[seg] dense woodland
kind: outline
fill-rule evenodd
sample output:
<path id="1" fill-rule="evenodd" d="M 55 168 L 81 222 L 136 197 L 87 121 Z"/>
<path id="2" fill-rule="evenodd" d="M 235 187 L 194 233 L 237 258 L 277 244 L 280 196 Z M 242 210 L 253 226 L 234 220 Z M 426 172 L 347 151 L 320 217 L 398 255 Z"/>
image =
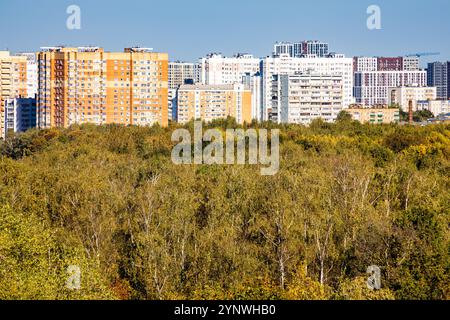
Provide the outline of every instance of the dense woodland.
<path id="1" fill-rule="evenodd" d="M 384 299 L 449 299 L 450 125 L 411 126 L 389 125 L 365 125 L 342 118 L 333 125 L 317 120 L 309 127 L 296 125 L 252 124 L 247 127 L 280 128 L 280 172 L 274 176 L 262 176 L 258 165 L 174 165 L 171 160 L 171 133 L 179 125 L 169 127 L 73 126 L 68 129 L 34 130 L 0 141 L 0 299 Z M 382 289 L 374 292 L 366 287 L 367 267 L 378 265 L 382 272 Z M 80 265 L 82 272 L 80 290 L 68 290 L 66 286 L 68 265 Z M 209 129 L 238 127 L 231 118 L 206 125 Z M 183 126 L 193 131 L 193 122 Z"/>

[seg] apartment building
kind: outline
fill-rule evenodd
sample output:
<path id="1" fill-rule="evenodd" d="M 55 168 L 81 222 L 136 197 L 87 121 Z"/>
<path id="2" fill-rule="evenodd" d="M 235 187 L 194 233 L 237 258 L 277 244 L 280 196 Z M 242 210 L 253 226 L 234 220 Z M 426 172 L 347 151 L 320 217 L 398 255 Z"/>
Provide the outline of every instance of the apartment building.
<path id="1" fill-rule="evenodd" d="M 26 97 L 29 98 L 36 98 L 36 96 L 38 92 L 38 67 L 36 54 L 37 53 L 34 52 L 30 53 L 19 53 L 15 56 L 20 57 L 26 57 L 27 62 L 26 66 L 27 92 Z"/>
<path id="2" fill-rule="evenodd" d="M 282 54 L 286 54 L 292 57 L 301 57 L 305 55 L 314 55 L 318 57 L 325 57 L 329 55 L 329 44 L 327 43 L 315 40 L 307 40 L 309 41 L 293 42 L 278 42 L 274 44 L 273 55 L 278 56 Z"/>
<path id="3" fill-rule="evenodd" d="M 15 98 L 13 99 L 5 99 L 5 109 L 4 130 L 3 135 L 6 136 L 10 132 L 24 132 L 29 129 L 36 127 L 36 98 Z"/>
<path id="4" fill-rule="evenodd" d="M 251 110 L 252 119 L 260 121 L 262 120 L 261 106 L 262 102 L 263 95 L 262 88 L 262 78 L 259 72 L 253 75 L 248 73 L 243 76 L 242 84 L 250 88 L 252 95 Z"/>
<path id="5" fill-rule="evenodd" d="M 202 84 L 188 85 L 182 85 L 178 90 L 178 122 L 185 123 L 194 119 L 200 119 L 207 122 L 217 119 L 227 118 L 229 116 L 235 118 L 237 122 L 241 124 L 245 122 L 250 123 L 252 120 L 251 90 L 244 84 L 233 84 L 209 85 Z"/>
<path id="6" fill-rule="evenodd" d="M 271 91 L 273 75 L 293 75 L 298 72 L 302 73 L 309 72 L 316 74 L 321 74 L 326 76 L 339 74 L 342 78 L 342 103 L 344 109 L 354 102 L 353 93 L 353 59 L 340 55 L 332 56 L 324 58 L 314 57 L 294 58 L 284 54 L 273 57 L 268 57 L 263 60 L 262 67 L 263 96 L 261 109 L 263 114 L 263 120 L 269 120 L 269 111 L 272 107 L 272 102 Z"/>
<path id="7" fill-rule="evenodd" d="M 389 108 L 388 106 L 378 107 L 367 107 L 360 105 L 353 105 L 346 111 L 351 115 L 353 119 L 362 123 L 378 124 L 382 124 L 397 123 L 400 121 L 400 110 L 397 108 Z"/>
<path id="8" fill-rule="evenodd" d="M 260 59 L 248 54 L 237 54 L 232 57 L 227 57 L 214 53 L 208 55 L 204 58 L 200 58 L 202 75 L 201 80 L 203 84 L 210 85 L 217 85 L 241 83 L 242 79 L 245 74 L 249 74 L 253 75 L 260 72 Z"/>
<path id="9" fill-rule="evenodd" d="M 428 64 L 427 73 L 427 82 L 428 86 L 432 86 L 437 88 L 437 99 L 442 100 L 450 100 L 450 61 L 446 62 L 436 62 Z"/>
<path id="10" fill-rule="evenodd" d="M 169 73 L 168 80 L 169 84 L 168 97 L 168 116 L 169 120 L 176 121 L 177 96 L 177 91 L 180 86 L 186 84 L 191 84 L 200 83 L 201 75 L 201 65 L 198 63 L 192 63 L 186 62 L 177 61 L 173 62 L 169 62 Z"/>
<path id="11" fill-rule="evenodd" d="M 357 104 L 370 105 L 382 105 L 389 104 L 389 88 L 408 87 L 426 87 L 426 71 L 420 70 L 415 71 L 369 71 L 357 72 L 355 73 L 354 94 Z"/>
<path id="12" fill-rule="evenodd" d="M 308 124 L 313 120 L 317 118 L 321 118 L 328 122 L 335 121 L 340 111 L 343 111 L 343 79 L 341 73 L 335 74 L 329 74 L 305 72 L 292 75 L 274 75 L 272 79 L 272 86 L 271 90 L 272 102 L 272 107 L 268 110 L 269 116 L 269 120 L 279 123 L 285 123 Z"/>
<path id="13" fill-rule="evenodd" d="M 383 71 L 416 71 L 420 70 L 419 62 L 420 63 L 419 57 L 415 56 L 406 56 L 404 57 L 354 57 L 354 72 L 360 72 Z"/>
<path id="14" fill-rule="evenodd" d="M 0 51 L 0 131 L 1 135 L 0 138 L 4 138 L 5 128 L 5 103 L 7 99 L 19 97 L 27 97 L 27 57 L 11 55 L 8 51 Z"/>
<path id="15" fill-rule="evenodd" d="M 37 121 L 39 128 L 58 127 L 66 127 L 73 124 L 88 123 L 103 124 L 114 123 L 128 125 L 151 125 L 158 123 L 163 126 L 168 126 L 168 55 L 164 53 L 155 53 L 146 48 L 127 48 L 122 52 L 106 52 L 100 47 L 80 47 L 76 48 L 54 47 L 47 47 L 38 53 L 38 77 L 39 89 L 37 97 L 37 106 L 38 112 Z"/>
<path id="16" fill-rule="evenodd" d="M 406 112 L 409 110 L 409 102 L 412 101 L 413 105 L 413 110 L 416 111 L 417 109 L 417 103 L 420 101 L 436 100 L 437 91 L 436 87 L 427 87 L 403 86 L 405 87 L 391 88 L 388 89 L 388 105 L 399 105 L 402 110 Z"/>
<path id="17" fill-rule="evenodd" d="M 442 114 L 446 114 L 450 113 L 450 100 L 427 100 L 425 101 L 417 101 L 415 111 L 427 110 L 431 112 L 434 116 L 438 116 Z"/>

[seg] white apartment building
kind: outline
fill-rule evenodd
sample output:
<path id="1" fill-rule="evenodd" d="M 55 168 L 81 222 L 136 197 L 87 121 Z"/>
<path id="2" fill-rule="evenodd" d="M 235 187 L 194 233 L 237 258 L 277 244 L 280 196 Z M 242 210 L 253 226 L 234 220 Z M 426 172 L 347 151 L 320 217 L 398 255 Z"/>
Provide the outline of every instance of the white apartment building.
<path id="1" fill-rule="evenodd" d="M 310 72 L 315 74 L 330 75 L 341 75 L 342 79 L 342 103 L 344 109 L 354 103 L 353 92 L 353 58 L 346 58 L 342 55 L 334 57 L 320 58 L 316 57 L 294 58 L 287 55 L 281 55 L 274 57 L 268 57 L 263 60 L 262 66 L 263 96 L 261 109 L 263 114 L 263 120 L 269 120 L 269 110 L 271 107 L 271 88 L 274 75 L 293 75 L 298 72 Z"/>
<path id="2" fill-rule="evenodd" d="M 413 110 L 417 112 L 417 105 L 418 101 L 436 100 L 437 94 L 437 87 L 417 87 L 411 86 L 407 87 L 403 86 L 404 87 L 392 88 L 388 89 L 388 105 L 398 104 L 403 111 L 407 112 L 409 108 L 409 101 L 412 101 L 413 105 Z"/>
<path id="3" fill-rule="evenodd" d="M 272 103 L 271 107 L 268 111 L 270 120 L 279 123 L 284 123 L 309 124 L 313 119 L 321 118 L 328 122 L 335 121 L 340 111 L 343 111 L 343 78 L 341 73 L 327 75 L 322 73 L 307 73 L 297 73 L 293 75 L 274 75 L 272 78 L 272 85 L 271 89 Z"/>
<path id="4" fill-rule="evenodd" d="M 307 40 L 309 41 L 293 42 L 277 42 L 274 44 L 273 55 L 278 56 L 282 54 L 287 54 L 291 57 L 301 57 L 305 55 L 314 55 L 318 57 L 323 57 L 328 56 L 329 52 L 329 44 L 327 43 L 315 40 Z"/>
<path id="5" fill-rule="evenodd" d="M 378 65 L 378 61 L 376 57 L 355 57 L 354 60 L 354 71 L 357 72 L 364 72 L 377 71 Z"/>
<path id="6" fill-rule="evenodd" d="M 201 79 L 202 83 L 208 85 L 216 85 L 241 83 L 242 79 L 245 74 L 249 74 L 253 75 L 260 72 L 260 59 L 248 54 L 238 54 L 232 57 L 225 57 L 220 54 L 209 54 L 208 56 L 200 59 L 201 63 L 201 70 L 202 74 Z"/>
<path id="7" fill-rule="evenodd" d="M 389 103 L 389 89 L 394 88 L 411 86 L 420 87 L 426 87 L 427 81 L 427 76 L 426 71 L 420 70 L 415 71 L 373 71 L 355 72 L 355 81 L 354 94 L 357 104 L 370 105 L 370 106 L 377 105 L 385 105 Z"/>

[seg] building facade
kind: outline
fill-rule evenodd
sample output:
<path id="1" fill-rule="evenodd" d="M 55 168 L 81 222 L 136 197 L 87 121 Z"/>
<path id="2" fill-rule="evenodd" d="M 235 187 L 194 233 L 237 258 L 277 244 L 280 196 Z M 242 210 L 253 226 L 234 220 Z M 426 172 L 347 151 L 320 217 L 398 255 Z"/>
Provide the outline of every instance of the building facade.
<path id="1" fill-rule="evenodd" d="M 321 58 L 316 57 L 298 58 L 293 58 L 286 55 L 281 55 L 276 57 L 268 57 L 263 60 L 262 66 L 263 96 L 261 109 L 263 114 L 263 120 L 268 120 L 272 102 L 271 91 L 272 81 L 274 75 L 293 75 L 298 72 L 302 73 L 309 72 L 316 74 L 329 75 L 334 75 L 339 74 L 342 78 L 342 97 L 343 109 L 354 103 L 353 92 L 353 59 L 342 57 L 344 56 Z"/>
<path id="2" fill-rule="evenodd" d="M 238 54 L 232 57 L 225 57 L 220 54 L 210 54 L 206 57 L 201 59 L 201 70 L 202 74 L 201 79 L 202 83 L 208 85 L 219 85 L 241 83 L 243 77 L 247 74 L 253 75 L 260 72 L 260 59 L 248 54 Z"/>
<path id="3" fill-rule="evenodd" d="M 19 53 L 15 56 L 20 57 L 26 57 L 27 61 L 26 73 L 27 81 L 27 92 L 26 97 L 31 98 L 36 98 L 36 96 L 38 92 L 38 67 L 36 53 L 32 52 L 34 53 Z"/>
<path id="4" fill-rule="evenodd" d="M 16 56 L 12 55 L 7 51 L 0 51 L 0 129 L 1 137 L 4 138 L 5 126 L 5 104 L 6 100 L 21 97 L 26 97 L 28 93 L 27 92 L 27 58 L 22 56 Z"/>
<path id="5" fill-rule="evenodd" d="M 404 87 L 412 86 L 415 87 L 426 87 L 426 71 L 419 70 L 417 71 L 377 71 L 357 72 L 355 73 L 354 94 L 357 104 L 370 105 L 385 105 L 389 103 L 389 88 Z"/>
<path id="6" fill-rule="evenodd" d="M 86 123 L 103 124 L 114 123 L 128 125 L 151 125 L 158 123 L 163 126 L 168 126 L 168 55 L 164 53 L 154 53 L 145 48 L 128 48 L 121 52 L 106 52 L 101 48 L 93 47 L 66 48 L 62 47 L 43 48 L 38 54 L 38 73 L 39 91 L 37 96 L 38 124 L 39 128 L 58 127 L 65 127 L 75 124 Z"/>
<path id="7" fill-rule="evenodd" d="M 360 72 L 383 71 L 416 71 L 420 70 L 419 62 L 420 63 L 419 57 L 415 56 L 406 56 L 404 57 L 354 57 L 354 72 Z"/>
<path id="8" fill-rule="evenodd" d="M 427 73 L 427 82 L 428 86 L 432 86 L 437 88 L 437 99 L 442 100 L 450 100 L 450 61 L 446 62 L 436 62 L 428 64 Z"/>
<path id="9" fill-rule="evenodd" d="M 343 83 L 342 74 L 331 74 L 329 75 L 318 73 L 305 72 L 292 75 L 274 75 L 272 79 L 272 86 L 271 90 L 272 102 L 272 106 L 269 111 L 269 120 L 279 123 L 285 123 L 308 124 L 314 119 L 321 118 L 328 122 L 335 121 L 340 111 L 343 111 Z"/>
<path id="10" fill-rule="evenodd" d="M 397 123 L 400 121 L 400 110 L 396 108 L 390 108 L 386 106 L 378 108 L 364 107 L 360 105 L 352 105 L 347 111 L 351 115 L 353 119 L 362 123 L 378 124 L 382 124 Z"/>
<path id="11" fill-rule="evenodd" d="M 329 55 L 329 44 L 327 43 L 315 40 L 307 40 L 309 41 L 293 42 L 278 42 L 274 44 L 273 55 L 278 56 L 283 54 L 287 54 L 291 57 L 301 57 L 307 55 L 314 55 L 318 57 L 325 57 Z"/>
<path id="12" fill-rule="evenodd" d="M 13 99 L 6 99 L 5 104 L 5 110 L 4 129 L 3 136 L 6 136 L 10 132 L 24 132 L 29 129 L 36 127 L 36 98 L 15 98 Z"/>
<path id="13" fill-rule="evenodd" d="M 201 65 L 197 63 L 192 63 L 186 62 L 176 61 L 174 62 L 169 62 L 169 74 L 168 79 L 169 83 L 168 98 L 168 116 L 169 120 L 176 121 L 176 117 L 177 113 L 176 109 L 177 107 L 177 91 L 180 86 L 186 84 L 193 84 L 200 83 L 201 75 Z"/>
<path id="14" fill-rule="evenodd" d="M 391 105 L 397 104 L 403 111 L 408 112 L 409 108 L 409 102 L 412 101 L 413 105 L 413 110 L 417 112 L 417 103 L 420 101 L 436 100 L 436 87 L 400 87 L 396 88 L 388 88 L 388 104 Z"/>
<path id="15" fill-rule="evenodd" d="M 434 116 L 438 116 L 442 114 L 445 114 L 450 113 L 450 100 L 428 100 L 424 101 L 419 101 L 417 102 L 415 111 L 427 110 L 431 112 Z"/>
<path id="16" fill-rule="evenodd" d="M 208 85 L 200 84 L 194 85 L 182 85 L 178 90 L 178 122 L 185 123 L 194 120 L 200 119 L 207 122 L 217 119 L 221 119 L 229 117 L 234 117 L 237 122 L 241 124 L 245 122 L 250 123 L 252 119 L 251 89 L 242 84 Z"/>

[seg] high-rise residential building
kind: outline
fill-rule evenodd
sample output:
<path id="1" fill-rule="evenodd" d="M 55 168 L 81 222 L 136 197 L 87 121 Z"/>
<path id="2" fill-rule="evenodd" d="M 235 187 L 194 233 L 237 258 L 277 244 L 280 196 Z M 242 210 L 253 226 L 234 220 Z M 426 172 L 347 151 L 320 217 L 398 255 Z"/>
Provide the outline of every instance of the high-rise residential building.
<path id="1" fill-rule="evenodd" d="M 1 137 L 4 137 L 5 127 L 4 129 L 5 119 L 5 103 L 6 99 L 21 97 L 27 97 L 27 57 L 10 55 L 9 51 L 0 51 L 0 129 Z"/>
<path id="2" fill-rule="evenodd" d="M 237 54 L 232 57 L 225 57 L 220 54 L 210 54 L 206 57 L 201 59 L 201 67 L 202 75 L 201 80 L 203 84 L 212 85 L 232 84 L 237 83 L 241 83 L 243 76 L 248 73 L 252 75 L 260 72 L 260 59 L 248 54 Z"/>
<path id="3" fill-rule="evenodd" d="M 241 124 L 245 122 L 250 123 L 252 120 L 251 89 L 242 84 L 232 84 L 212 85 L 196 84 L 194 85 L 182 85 L 178 90 L 178 122 L 185 123 L 191 120 L 201 119 L 207 122 L 217 119 L 227 118 L 229 116 L 235 118 L 237 122 Z"/>
<path id="4" fill-rule="evenodd" d="M 371 71 L 355 72 L 354 95 L 356 99 L 356 103 L 370 106 L 379 105 L 387 105 L 389 102 L 389 88 L 406 87 L 410 86 L 419 87 L 426 87 L 426 71 L 420 70 L 414 71 Z"/>
<path id="5" fill-rule="evenodd" d="M 397 108 L 390 108 L 387 106 L 381 106 L 377 108 L 365 107 L 358 105 L 353 105 L 346 111 L 351 115 L 353 119 L 362 123 L 379 124 L 398 123 L 400 120 L 400 110 Z"/>
<path id="6" fill-rule="evenodd" d="M 263 96 L 261 109 L 263 114 L 263 120 L 268 120 L 272 101 L 271 92 L 272 80 L 274 75 L 293 75 L 297 72 L 311 72 L 316 74 L 329 75 L 334 75 L 339 74 L 342 78 L 342 99 L 343 109 L 354 103 L 353 92 L 353 58 L 346 58 L 342 55 L 337 55 L 333 57 L 320 58 L 316 57 L 294 58 L 287 55 L 279 55 L 281 56 L 268 57 L 263 60 L 262 66 Z"/>
<path id="7" fill-rule="evenodd" d="M 420 70 L 419 63 L 419 57 L 415 56 L 408 56 L 404 57 L 354 57 L 354 71 L 357 72 L 384 71 L 415 71 Z"/>
<path id="8" fill-rule="evenodd" d="M 253 75 L 249 73 L 244 75 L 242 83 L 250 88 L 252 94 L 251 111 L 252 119 L 260 121 L 262 120 L 261 107 L 262 100 L 263 96 L 262 87 L 262 78 L 259 72 Z"/>
<path id="9" fill-rule="evenodd" d="M 36 127 L 36 98 L 15 98 L 13 99 L 5 99 L 5 117 L 4 130 L 3 135 L 6 136 L 8 132 L 23 132 L 29 129 Z"/>
<path id="10" fill-rule="evenodd" d="M 292 75 L 274 75 L 272 78 L 272 86 L 271 91 L 272 101 L 272 105 L 269 111 L 269 120 L 279 123 L 286 123 L 309 124 L 313 119 L 321 118 L 329 123 L 337 119 L 339 112 L 343 110 L 343 79 L 341 73 L 334 74 L 330 74 L 305 72 Z"/>
<path id="11" fill-rule="evenodd" d="M 186 84 L 193 84 L 200 83 L 201 75 L 201 65 L 198 63 L 193 63 L 176 61 L 174 62 L 169 62 L 169 74 L 168 79 L 169 83 L 168 100 L 168 114 L 169 120 L 176 120 L 177 96 L 177 91 L 180 86 Z"/>
<path id="12" fill-rule="evenodd" d="M 412 101 L 413 105 L 413 110 L 416 111 L 417 109 L 417 103 L 420 101 L 436 100 L 436 87 L 428 87 L 406 86 L 402 86 L 404 87 L 390 88 L 388 90 L 388 104 L 391 105 L 397 104 L 403 111 L 407 112 L 409 109 L 409 102 Z"/>
<path id="13" fill-rule="evenodd" d="M 20 56 L 26 57 L 27 61 L 26 73 L 27 75 L 27 95 L 25 95 L 29 98 L 35 98 L 37 94 L 38 90 L 38 66 L 36 58 L 36 53 L 32 52 L 33 53 L 19 53 L 15 56 L 21 57 Z"/>
<path id="14" fill-rule="evenodd" d="M 155 53 L 146 48 L 127 48 L 122 52 L 105 52 L 102 48 L 92 47 L 67 48 L 62 47 L 43 48 L 38 54 L 38 72 L 39 90 L 37 98 L 38 118 L 38 124 L 39 128 L 58 127 L 66 127 L 73 124 L 86 123 L 104 124 L 113 123 L 129 125 L 151 125 L 157 123 L 163 126 L 168 126 L 168 55 L 164 53 Z"/>
<path id="15" fill-rule="evenodd" d="M 427 82 L 428 86 L 432 86 L 437 88 L 437 99 L 442 100 L 450 100 L 450 61 L 446 62 L 436 62 L 428 64 L 427 73 Z"/>
<path id="16" fill-rule="evenodd" d="M 274 56 L 278 56 L 283 54 L 287 54 L 291 57 L 300 57 L 308 55 L 314 55 L 318 57 L 325 57 L 329 55 L 329 44 L 327 43 L 315 40 L 307 40 L 309 41 L 293 42 L 278 42 L 274 44 L 274 48 L 273 53 Z"/>

